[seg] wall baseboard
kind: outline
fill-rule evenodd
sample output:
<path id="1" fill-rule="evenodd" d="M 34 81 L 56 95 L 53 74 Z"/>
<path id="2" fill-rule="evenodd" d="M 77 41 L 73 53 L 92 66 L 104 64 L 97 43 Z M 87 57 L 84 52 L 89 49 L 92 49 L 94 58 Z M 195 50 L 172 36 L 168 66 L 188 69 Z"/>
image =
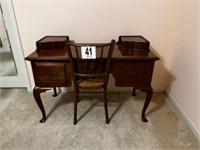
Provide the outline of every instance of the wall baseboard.
<path id="1" fill-rule="evenodd" d="M 167 96 L 169 100 L 175 108 L 186 123 L 192 132 L 195 136 L 200 143 L 200 133 L 190 119 L 187 115 L 182 109 L 180 105 L 176 102 L 176 100 L 173 96 L 172 94 L 167 91 L 164 92 L 166 96 Z"/>

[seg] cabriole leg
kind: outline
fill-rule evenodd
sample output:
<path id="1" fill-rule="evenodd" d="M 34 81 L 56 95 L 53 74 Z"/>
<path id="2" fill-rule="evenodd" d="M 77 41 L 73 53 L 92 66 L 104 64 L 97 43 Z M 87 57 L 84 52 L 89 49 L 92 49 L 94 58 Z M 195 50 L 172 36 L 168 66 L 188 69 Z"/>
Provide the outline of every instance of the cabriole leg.
<path id="1" fill-rule="evenodd" d="M 41 89 L 41 88 L 36 86 L 33 90 L 33 94 L 36 102 L 38 106 L 39 107 L 42 114 L 42 120 L 41 118 L 40 123 L 44 123 L 46 120 L 47 119 L 46 116 L 45 110 L 43 104 L 41 100 L 40 93 L 45 92 L 48 90 L 51 90 L 49 89 Z"/>
<path id="2" fill-rule="evenodd" d="M 146 92 L 146 97 L 145 102 L 143 108 L 141 117 L 143 122 L 148 122 L 148 121 L 145 116 L 146 111 L 151 101 L 153 93 L 153 91 L 152 87 L 148 87 L 150 88 L 147 88 L 141 91 Z"/>

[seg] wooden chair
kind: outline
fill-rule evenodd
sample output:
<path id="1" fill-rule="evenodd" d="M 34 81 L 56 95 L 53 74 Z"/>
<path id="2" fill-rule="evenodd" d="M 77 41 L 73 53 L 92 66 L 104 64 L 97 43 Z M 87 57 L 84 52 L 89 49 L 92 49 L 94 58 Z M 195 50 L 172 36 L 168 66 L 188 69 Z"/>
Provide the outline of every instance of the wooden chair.
<path id="1" fill-rule="evenodd" d="M 73 43 L 69 42 L 66 47 L 72 70 L 73 79 L 75 96 L 74 107 L 74 124 L 77 124 L 77 105 L 79 101 L 80 96 L 85 96 L 102 95 L 104 99 L 104 103 L 105 113 L 106 123 L 109 124 L 108 110 L 107 105 L 107 87 L 109 76 L 109 68 L 113 51 L 114 50 L 115 40 L 113 40 L 109 43 L 100 43 L 96 44 L 84 43 Z M 96 58 L 90 58 L 94 52 L 92 47 L 96 47 Z M 85 55 L 86 58 L 83 58 L 82 55 Z M 102 90 L 97 90 L 97 89 L 101 89 Z"/>

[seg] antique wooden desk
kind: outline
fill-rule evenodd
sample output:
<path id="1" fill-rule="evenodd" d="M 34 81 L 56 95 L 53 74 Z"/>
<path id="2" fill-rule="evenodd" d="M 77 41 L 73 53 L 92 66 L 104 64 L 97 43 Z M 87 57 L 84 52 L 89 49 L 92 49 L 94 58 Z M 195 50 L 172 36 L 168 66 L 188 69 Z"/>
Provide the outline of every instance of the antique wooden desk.
<path id="1" fill-rule="evenodd" d="M 118 87 L 133 87 L 133 97 L 136 89 L 146 93 L 146 97 L 142 111 L 141 117 L 143 122 L 147 122 L 145 115 L 146 110 L 151 100 L 153 91 L 151 84 L 152 77 L 154 66 L 155 61 L 160 59 L 151 51 L 142 51 L 144 50 L 139 51 L 127 50 L 116 44 L 113 54 L 111 64 L 110 71 L 113 75 L 115 80 L 115 85 Z M 40 109 L 42 114 L 42 119 L 40 120 L 41 124 L 47 120 L 45 110 L 39 93 L 45 92 L 53 87 L 54 91 L 54 96 L 58 95 L 57 94 L 55 88 L 56 87 L 67 87 L 71 86 L 72 78 L 71 70 L 67 54 L 65 50 L 56 49 L 54 50 L 49 50 L 35 51 L 25 58 L 27 60 L 31 62 L 35 82 L 35 86 L 33 90 L 33 94 L 36 102 Z"/>

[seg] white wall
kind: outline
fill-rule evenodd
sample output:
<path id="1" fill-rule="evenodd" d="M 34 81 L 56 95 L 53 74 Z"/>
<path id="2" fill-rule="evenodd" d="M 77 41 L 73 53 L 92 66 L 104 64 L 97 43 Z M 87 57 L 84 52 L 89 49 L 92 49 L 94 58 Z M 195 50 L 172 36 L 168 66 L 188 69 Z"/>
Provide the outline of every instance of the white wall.
<path id="1" fill-rule="evenodd" d="M 200 13 L 199 4 L 197 0 L 190 0 L 192 1 L 182 3 L 182 9 L 179 26 L 177 32 L 178 32 L 175 45 L 173 57 L 170 70 L 171 75 L 169 89 L 168 89 L 174 100 L 182 111 L 185 114 L 191 125 L 197 132 L 200 140 L 200 67 L 199 69 L 200 63 L 200 54 L 199 39 L 200 23 L 199 25 Z"/>
<path id="2" fill-rule="evenodd" d="M 114 1 L 90 0 L 92 1 L 84 0 L 73 1 L 67 0 L 30 0 L 32 1 L 24 0 L 13 0 L 14 7 L 19 30 L 24 51 L 25 56 L 26 56 L 35 50 L 35 41 L 46 35 L 69 35 L 70 38 L 78 42 L 95 42 L 108 41 L 113 38 L 117 40 L 119 35 L 142 35 L 148 39 L 151 42 L 152 50 L 162 59 L 156 63 L 152 85 L 154 89 L 164 89 L 167 83 L 166 79 L 168 75 L 172 57 L 177 28 L 180 13 L 180 2 L 160 0 L 161 1 L 149 0 L 139 0 L 126 1 L 122 0 Z M 32 85 L 34 85 L 30 66 L 28 62 L 28 67 Z"/>

